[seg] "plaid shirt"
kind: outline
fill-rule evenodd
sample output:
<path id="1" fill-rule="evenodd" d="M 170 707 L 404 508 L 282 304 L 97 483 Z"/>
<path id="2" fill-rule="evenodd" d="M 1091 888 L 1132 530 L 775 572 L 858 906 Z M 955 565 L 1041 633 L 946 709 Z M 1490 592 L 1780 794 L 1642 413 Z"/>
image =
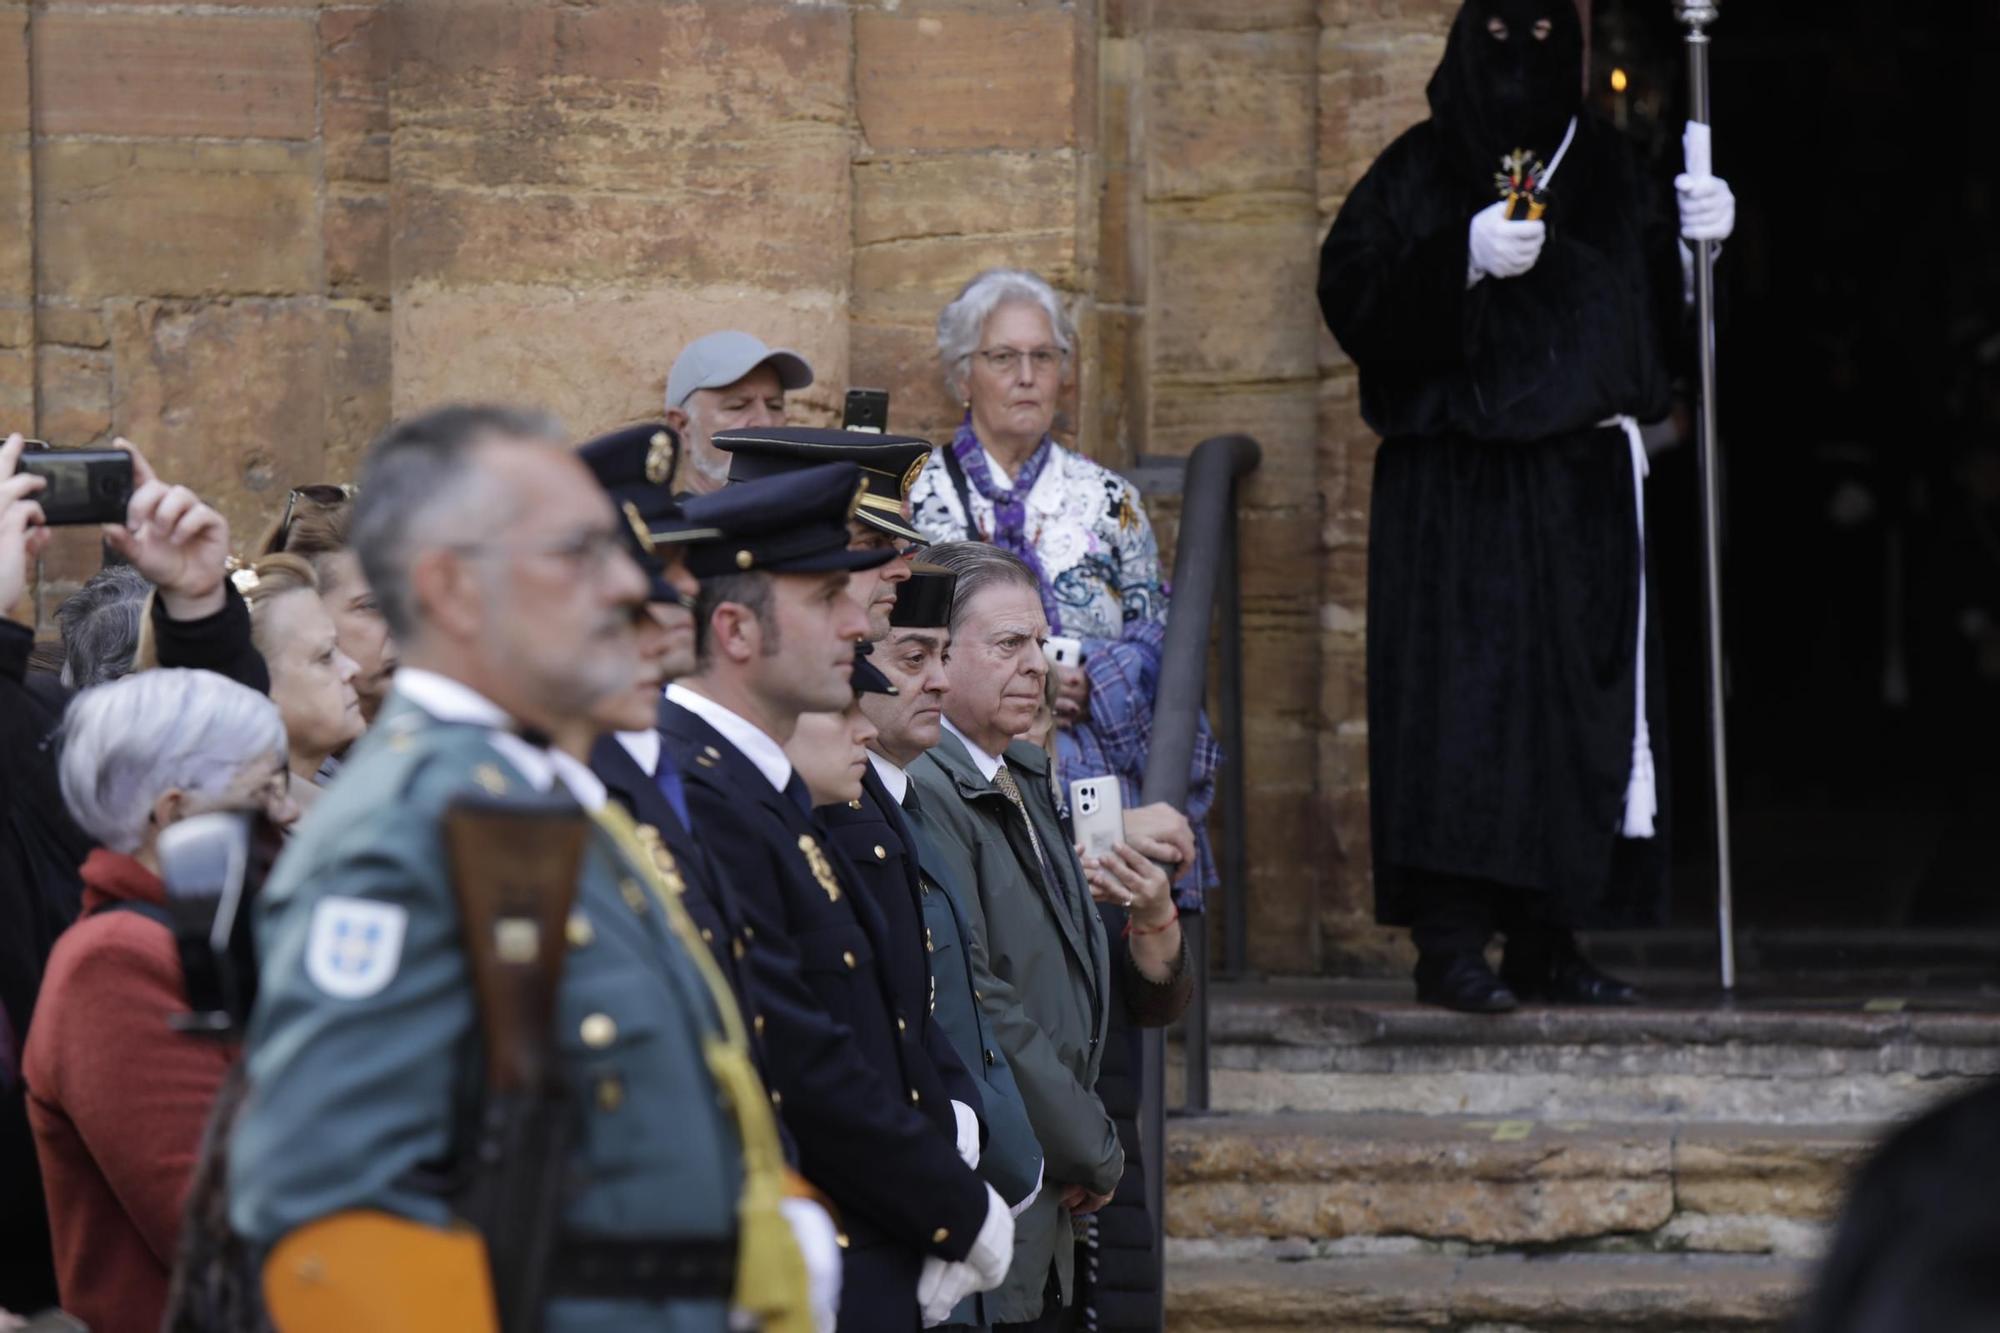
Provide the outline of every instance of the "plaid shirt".
<path id="1" fill-rule="evenodd" d="M 1126 809 L 1137 806 L 1149 751 L 1165 624 L 1155 619 L 1128 622 L 1125 635 L 1117 640 L 1086 639 L 1083 668 L 1091 684 L 1086 718 L 1056 733 L 1062 783 L 1061 799 L 1065 799 L 1068 781 L 1110 773 L 1118 776 Z M 1174 884 L 1176 902 L 1183 911 L 1202 911 L 1206 891 L 1219 883 L 1204 819 L 1215 798 L 1215 775 L 1223 755 L 1203 715 L 1198 723 L 1185 812 L 1194 829 L 1197 860 Z"/>

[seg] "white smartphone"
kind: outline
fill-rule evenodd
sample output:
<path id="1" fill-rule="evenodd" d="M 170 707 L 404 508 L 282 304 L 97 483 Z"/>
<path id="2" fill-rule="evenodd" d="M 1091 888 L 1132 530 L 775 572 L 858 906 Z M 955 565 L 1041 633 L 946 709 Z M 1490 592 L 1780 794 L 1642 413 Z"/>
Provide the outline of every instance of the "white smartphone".
<path id="1" fill-rule="evenodd" d="M 1123 839 L 1122 790 L 1116 776 L 1074 779 L 1070 785 L 1071 808 L 1076 838 L 1086 855 L 1100 857 L 1109 855 L 1114 845 Z"/>
<path id="2" fill-rule="evenodd" d="M 1045 642 L 1045 654 L 1051 663 L 1072 668 L 1080 665 L 1083 645 L 1079 639 L 1063 636 L 1051 636 Z"/>

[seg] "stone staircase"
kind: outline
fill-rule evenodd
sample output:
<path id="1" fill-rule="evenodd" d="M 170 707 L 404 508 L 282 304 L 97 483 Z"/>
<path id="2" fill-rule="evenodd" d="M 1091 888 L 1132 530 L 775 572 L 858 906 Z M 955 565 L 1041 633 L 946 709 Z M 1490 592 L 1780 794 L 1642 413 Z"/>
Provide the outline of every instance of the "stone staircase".
<path id="1" fill-rule="evenodd" d="M 1533 1009 L 1483 1020 L 1414 1005 L 1398 985 L 1301 981 L 1218 987 L 1211 1000 L 1213 1114 L 1171 1119 L 1168 1137 L 1168 1327 L 1177 1333 L 1418 1329 L 1484 1333 L 1580 1333 L 1584 1330 L 1780 1329 L 1803 1290 L 1850 1171 L 1889 1122 L 2000 1070 L 2000 996 L 1975 989 L 1918 999 L 1850 993 L 1740 1001 L 1728 1007 L 1667 982 L 1648 986 L 1665 1004 L 1632 1010 Z"/>

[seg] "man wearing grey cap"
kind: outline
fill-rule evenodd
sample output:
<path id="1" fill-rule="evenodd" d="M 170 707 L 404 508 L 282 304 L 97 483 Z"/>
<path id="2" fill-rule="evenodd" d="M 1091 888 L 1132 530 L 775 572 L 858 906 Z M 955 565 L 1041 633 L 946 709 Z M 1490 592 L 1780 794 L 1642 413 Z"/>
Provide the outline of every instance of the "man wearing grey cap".
<path id="1" fill-rule="evenodd" d="M 731 456 L 713 447 L 709 437 L 719 431 L 785 425 L 785 393 L 812 385 L 815 376 L 809 364 L 794 351 L 771 348 L 750 333 L 723 330 L 705 335 L 686 346 L 671 368 L 666 391 L 666 420 L 679 434 L 684 444 L 683 465 L 674 483 L 677 493 L 708 494 L 720 490 L 728 480 Z"/>

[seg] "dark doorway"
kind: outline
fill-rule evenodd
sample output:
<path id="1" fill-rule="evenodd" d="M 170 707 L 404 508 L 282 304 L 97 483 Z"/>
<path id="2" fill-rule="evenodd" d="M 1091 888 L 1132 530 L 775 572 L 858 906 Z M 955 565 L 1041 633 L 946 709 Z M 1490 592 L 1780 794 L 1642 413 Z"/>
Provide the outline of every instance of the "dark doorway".
<path id="1" fill-rule="evenodd" d="M 1739 0 L 1724 3 L 1714 42 L 1716 162 L 1739 198 L 1739 225 L 1722 261 L 1721 409 L 1728 544 L 1725 560 L 1738 922 L 1749 931 L 2000 928 L 2000 146 L 2000 107 L 1990 88 L 2000 44 L 2000 6 L 1951 0 Z M 1713 921 L 1692 448 L 1681 446 L 1657 457 L 1650 502 L 1671 655 L 1677 922 L 1694 928 Z M 1668 0 L 1594 0 L 1591 98 L 1675 171 L 1685 102 L 1681 35 Z"/>

